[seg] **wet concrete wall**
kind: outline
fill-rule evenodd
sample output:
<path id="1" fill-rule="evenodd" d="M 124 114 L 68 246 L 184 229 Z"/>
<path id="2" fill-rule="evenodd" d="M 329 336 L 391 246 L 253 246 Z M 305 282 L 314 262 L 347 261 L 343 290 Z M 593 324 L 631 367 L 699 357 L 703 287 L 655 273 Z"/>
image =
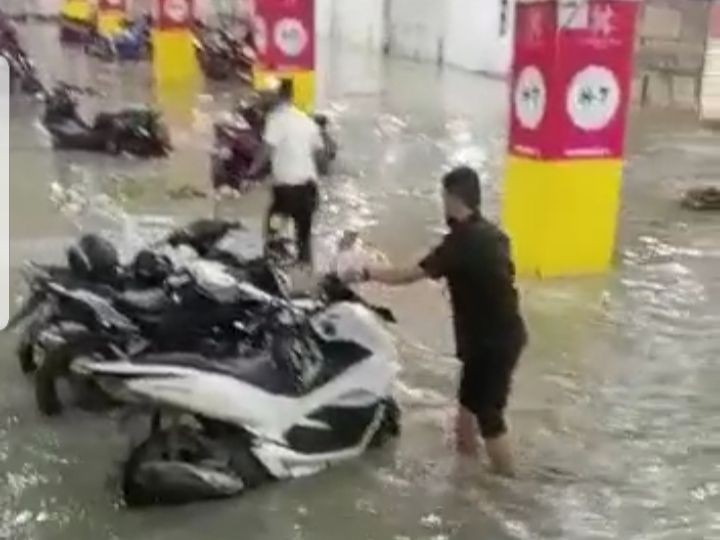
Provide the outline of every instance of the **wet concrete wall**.
<path id="1" fill-rule="evenodd" d="M 514 16 L 513 11 L 514 1 L 508 0 L 478 2 L 474 0 L 452 0 L 447 3 L 446 11 L 444 56 L 446 64 L 468 70 L 496 74 L 506 74 L 511 63 L 513 27 Z"/>
<path id="2" fill-rule="evenodd" d="M 338 42 L 370 51 L 382 51 L 385 39 L 385 0 L 316 0 L 316 25 L 320 36 L 333 39 Z"/>
<path id="3" fill-rule="evenodd" d="M 510 61 L 512 28 L 512 0 L 337 0 L 317 0 L 317 22 L 319 33 L 324 37 L 331 37 L 341 43 L 359 47 L 371 51 L 383 50 L 392 56 L 408 58 L 418 61 L 455 66 L 467 70 L 501 75 L 507 73 Z"/>
<path id="4" fill-rule="evenodd" d="M 671 108 L 697 108 L 705 50 L 709 7 L 712 0 L 648 0 L 644 3 L 641 19 L 639 25 L 636 58 L 636 75 L 634 96 L 636 103 L 649 106 Z"/>

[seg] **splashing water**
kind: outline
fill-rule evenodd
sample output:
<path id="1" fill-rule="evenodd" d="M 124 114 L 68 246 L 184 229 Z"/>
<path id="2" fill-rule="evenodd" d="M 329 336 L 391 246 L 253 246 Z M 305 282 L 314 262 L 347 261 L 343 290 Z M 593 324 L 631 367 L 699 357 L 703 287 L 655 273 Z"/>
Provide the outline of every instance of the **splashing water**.
<path id="1" fill-rule="evenodd" d="M 117 200 L 99 190 L 86 173 L 81 181 L 65 186 L 58 182 L 52 183 L 50 187 L 50 199 L 59 211 L 81 232 L 99 232 L 115 243 L 123 260 L 127 260 L 139 250 L 146 246 L 159 242 L 168 231 L 176 226 L 175 219 L 165 216 L 143 215 L 133 215 L 128 213 Z"/>

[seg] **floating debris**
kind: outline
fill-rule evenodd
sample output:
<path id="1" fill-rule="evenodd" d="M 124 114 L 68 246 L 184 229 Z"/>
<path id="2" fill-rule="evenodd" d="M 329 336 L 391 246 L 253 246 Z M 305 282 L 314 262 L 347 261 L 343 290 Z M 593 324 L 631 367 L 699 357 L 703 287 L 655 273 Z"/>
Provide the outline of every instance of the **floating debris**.
<path id="1" fill-rule="evenodd" d="M 167 190 L 167 195 L 172 199 L 177 200 L 199 198 L 207 198 L 207 193 L 201 189 L 194 186 L 188 185 L 184 185 L 180 187 Z"/>
<path id="2" fill-rule="evenodd" d="M 720 188 L 713 186 L 694 188 L 685 192 L 681 201 L 681 205 L 686 208 L 694 210 L 720 210 Z"/>

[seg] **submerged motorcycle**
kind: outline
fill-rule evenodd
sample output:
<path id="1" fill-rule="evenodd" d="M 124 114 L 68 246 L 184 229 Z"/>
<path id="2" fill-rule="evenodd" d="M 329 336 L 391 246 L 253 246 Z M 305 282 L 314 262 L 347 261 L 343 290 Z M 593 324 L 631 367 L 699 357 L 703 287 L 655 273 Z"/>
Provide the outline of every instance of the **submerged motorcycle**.
<path id="1" fill-rule="evenodd" d="M 247 333 L 247 325 L 252 322 L 253 305 L 240 299 L 231 293 L 232 279 L 217 262 L 197 261 L 184 272 L 173 275 L 160 287 L 120 291 L 110 289 L 94 290 L 88 286 L 72 288 L 51 279 L 43 280 L 45 298 L 55 306 L 55 316 L 39 333 L 36 339 L 37 346 L 42 352 L 35 377 L 36 399 L 40 411 L 51 416 L 62 412 L 62 404 L 57 391 L 57 381 L 66 378 L 73 361 L 79 356 L 86 355 L 110 361 L 132 354 L 155 352 L 182 351 L 211 356 L 236 352 L 239 343 L 251 342 L 255 337 Z"/>
<path id="2" fill-rule="evenodd" d="M 267 108 L 266 103 L 260 99 L 242 102 L 228 118 L 216 123 L 214 127 L 214 142 L 211 154 L 211 173 L 214 190 L 227 186 L 238 191 L 244 183 L 266 177 L 270 172 L 269 164 L 258 173 L 258 178 L 249 178 L 248 173 L 256 154 L 261 146 Z M 338 146 L 329 131 L 329 120 L 325 115 L 317 114 L 313 117 L 319 128 L 324 146 L 316 155 L 316 162 L 320 175 L 329 175 L 331 166 L 337 156 Z"/>
<path id="3" fill-rule="evenodd" d="M 195 354 L 166 354 L 137 356 L 115 362 L 99 362 L 90 358 L 74 361 L 73 370 L 89 377 L 117 399 L 142 408 L 151 420 L 149 436 L 132 450 L 123 467 L 122 488 L 127 505 L 177 504 L 200 500 L 234 496 L 273 481 L 313 474 L 334 464 L 358 457 L 370 447 L 379 446 L 400 432 L 399 411 L 391 393 L 398 368 L 395 343 L 373 311 L 356 302 L 325 303 L 299 308 L 296 304 L 245 286 L 242 291 L 261 306 L 261 326 L 271 338 L 267 347 L 236 356 L 211 358 Z"/>
<path id="4" fill-rule="evenodd" d="M 246 337 L 239 321 L 247 317 L 247 305 L 238 302 L 232 290 L 236 280 L 248 280 L 272 294 L 277 294 L 286 287 L 282 277 L 259 261 L 244 262 L 213 246 L 229 231 L 236 227 L 234 223 L 200 220 L 169 235 L 166 241 L 169 246 L 185 245 L 193 247 L 207 259 L 188 262 L 186 266 L 173 268 L 169 258 L 149 250 L 140 251 L 127 268 L 119 267 L 117 253 L 112 245 L 94 235 L 88 235 L 68 250 L 68 267 L 28 266 L 26 276 L 32 294 L 10 323 L 11 328 L 27 320 L 17 348 L 22 372 L 36 374 L 36 396 L 39 409 L 46 414 L 58 414 L 62 408 L 56 389 L 56 381 L 67 376 L 69 363 L 80 354 L 97 354 L 109 358 L 132 351 L 156 351 L 193 350 L 211 354 L 233 345 L 233 341 Z"/>
<path id="5" fill-rule="evenodd" d="M 196 25 L 194 45 L 199 64 L 205 76 L 210 79 L 220 81 L 236 78 L 248 84 L 252 84 L 252 70 L 257 58 L 250 33 L 244 41 L 237 40 L 228 30 L 199 24 Z"/>
<path id="6" fill-rule="evenodd" d="M 150 15 L 140 17 L 126 25 L 125 30 L 113 36 L 108 36 L 95 32 L 90 39 L 85 49 L 88 54 L 106 61 L 120 60 L 125 61 L 136 61 L 149 59 L 152 51 L 151 34 L 152 21 Z"/>
<path id="7" fill-rule="evenodd" d="M 0 56 L 4 57 L 8 63 L 9 67 L 10 83 L 10 91 L 13 92 L 18 90 L 28 94 L 38 94 L 43 90 L 43 86 L 39 78 L 34 64 L 20 44 L 15 27 L 9 19 L 5 16 L 0 16 Z"/>
<path id="8" fill-rule="evenodd" d="M 89 3 L 74 2 L 70 3 L 65 2 L 61 10 L 59 22 L 60 36 L 60 41 L 65 44 L 73 45 L 86 43 L 93 34 L 96 27 L 97 14 L 95 8 Z"/>
<path id="9" fill-rule="evenodd" d="M 264 114 L 258 103 L 249 104 L 243 103 L 227 118 L 214 124 L 214 142 L 211 154 L 211 173 L 213 188 L 217 190 L 225 186 L 238 190 L 242 187 L 243 183 L 250 180 L 248 173 L 255 157 L 262 144 L 262 133 L 264 125 Z M 263 177 L 270 173 L 269 165 L 262 170 L 258 176 Z"/>
<path id="10" fill-rule="evenodd" d="M 42 119 L 42 124 L 50 134 L 54 148 L 103 152 L 114 154 L 125 153 L 144 158 L 161 157 L 167 156 L 172 148 L 168 130 L 158 112 L 146 107 L 127 108 L 113 113 L 99 113 L 90 125 L 78 113 L 78 104 L 75 94 L 88 91 L 61 82 L 45 97 L 45 109 Z"/>

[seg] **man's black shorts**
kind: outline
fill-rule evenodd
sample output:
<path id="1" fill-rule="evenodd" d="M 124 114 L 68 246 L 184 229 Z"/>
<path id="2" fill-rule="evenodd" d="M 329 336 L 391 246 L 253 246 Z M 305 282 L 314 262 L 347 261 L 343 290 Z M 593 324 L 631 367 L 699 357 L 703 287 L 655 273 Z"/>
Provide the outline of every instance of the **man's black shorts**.
<path id="1" fill-rule="evenodd" d="M 317 209 L 318 201 L 318 193 L 316 184 L 313 181 L 296 185 L 277 185 L 272 187 L 272 198 L 269 213 L 295 218 L 311 215 Z"/>
<path id="2" fill-rule="evenodd" d="M 458 399 L 461 405 L 476 415 L 483 439 L 490 439 L 498 437 L 506 433 L 507 427 L 504 415 L 511 389 L 513 373 L 524 346 L 524 340 L 506 345 L 488 347 L 470 357 L 463 359 L 463 365 L 458 395 Z"/>

